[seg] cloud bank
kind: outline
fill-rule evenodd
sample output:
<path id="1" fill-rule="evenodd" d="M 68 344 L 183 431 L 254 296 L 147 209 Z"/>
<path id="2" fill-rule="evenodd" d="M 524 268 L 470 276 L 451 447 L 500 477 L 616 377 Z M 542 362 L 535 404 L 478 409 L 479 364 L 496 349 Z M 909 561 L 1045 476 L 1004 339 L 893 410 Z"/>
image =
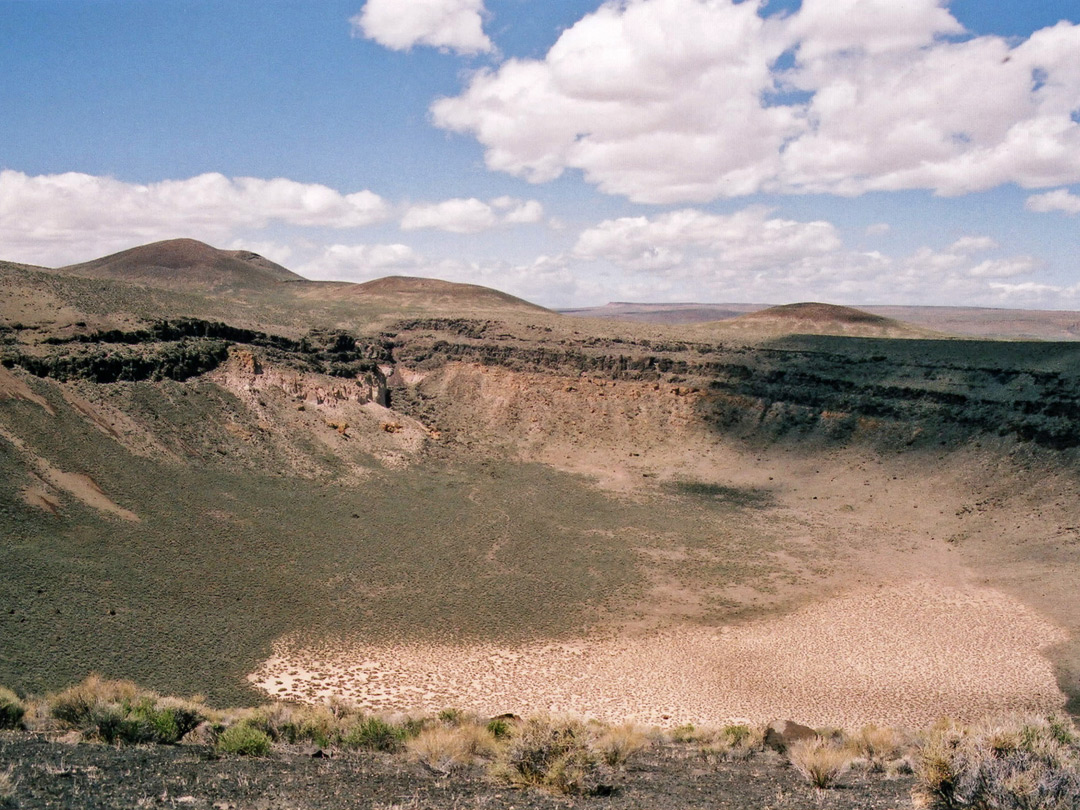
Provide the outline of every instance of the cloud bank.
<path id="1" fill-rule="evenodd" d="M 78 173 L 32 176 L 6 169 L 0 172 L 0 242 L 4 258 L 18 257 L 22 261 L 47 264 L 66 261 L 72 248 L 98 255 L 142 243 L 188 234 L 203 239 L 224 239 L 239 229 L 260 229 L 274 223 L 344 229 L 366 226 L 386 219 L 390 208 L 382 198 L 368 190 L 346 195 L 325 186 L 282 179 L 230 178 L 214 173 L 144 185 Z"/>
<path id="2" fill-rule="evenodd" d="M 86 260 L 154 240 L 190 235 L 223 247 L 253 249 L 313 278 L 361 281 L 388 275 L 418 275 L 492 286 L 549 306 L 571 306 L 617 299 L 782 302 L 813 299 L 850 303 L 920 303 L 959 301 L 972 305 L 1080 307 L 1080 288 L 1051 284 L 1039 275 L 1045 266 L 1033 256 L 1011 254 L 989 236 L 967 233 L 944 247 L 921 247 L 902 255 L 851 249 L 836 224 L 822 219 L 804 221 L 781 216 L 765 206 L 753 205 L 723 215 L 693 208 L 601 220 L 569 232 L 548 231 L 544 242 L 555 250 L 516 262 L 483 255 L 491 248 L 478 238 L 463 241 L 471 255 L 430 255 L 403 237 L 427 228 L 468 235 L 542 221 L 546 213 L 538 201 L 506 196 L 492 199 L 459 198 L 408 207 L 393 206 L 371 191 L 346 194 L 324 186 L 282 179 L 232 178 L 212 174 L 145 185 L 74 173 L 33 177 L 12 170 L 0 172 L 0 259 L 55 266 Z M 1030 198 L 1028 208 L 1069 211 L 1077 197 L 1061 190 Z M 318 230 L 367 235 L 352 243 Z M 884 222 L 872 227 L 884 234 Z"/>
<path id="3" fill-rule="evenodd" d="M 514 59 L 474 75 L 461 94 L 432 104 L 433 120 L 441 128 L 474 136 L 484 147 L 487 167 L 538 182 L 550 181 L 569 169 L 579 170 L 603 191 L 644 203 L 676 204 L 761 193 L 825 193 L 852 196 L 875 190 L 929 189 L 940 195 L 959 195 L 1011 183 L 1036 188 L 1080 182 L 1080 26 L 1064 21 L 1016 43 L 997 36 L 969 36 L 939 0 L 804 0 L 799 11 L 787 16 L 762 16 L 762 0 L 631 0 L 606 4 L 565 31 L 543 59 Z"/>

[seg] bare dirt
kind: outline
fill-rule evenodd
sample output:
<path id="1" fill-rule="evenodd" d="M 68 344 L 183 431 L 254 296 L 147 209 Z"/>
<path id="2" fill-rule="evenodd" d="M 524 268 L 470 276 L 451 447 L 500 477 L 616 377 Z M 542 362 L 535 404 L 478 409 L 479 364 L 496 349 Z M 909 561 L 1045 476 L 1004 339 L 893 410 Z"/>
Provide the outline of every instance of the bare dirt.
<path id="1" fill-rule="evenodd" d="M 813 727 L 833 726 L 855 729 L 871 723 L 921 729 L 946 716 L 967 723 L 997 712 L 1055 713 L 1064 703 L 1050 663 L 1039 653 L 1067 636 L 1013 599 L 987 588 L 950 589 L 924 582 L 901 587 L 860 590 L 806 607 L 781 618 L 714 628 L 680 627 L 658 632 L 509 647 L 406 644 L 305 648 L 285 644 L 251 679 L 272 698 L 322 702 L 337 694 L 373 711 L 437 710 L 450 706 L 493 716 L 507 711 L 524 716 L 546 713 L 568 714 L 610 722 L 631 721 L 659 725 L 719 725 L 741 721 L 762 725 L 776 718 L 790 718 Z"/>

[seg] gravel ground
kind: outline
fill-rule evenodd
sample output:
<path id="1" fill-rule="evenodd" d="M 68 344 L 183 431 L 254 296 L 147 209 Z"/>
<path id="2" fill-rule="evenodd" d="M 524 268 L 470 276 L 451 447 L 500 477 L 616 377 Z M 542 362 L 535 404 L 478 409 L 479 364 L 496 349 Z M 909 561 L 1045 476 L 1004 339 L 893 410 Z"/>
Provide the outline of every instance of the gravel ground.
<path id="1" fill-rule="evenodd" d="M 911 808 L 912 776 L 892 778 L 850 770 L 835 789 L 815 792 L 776 753 L 764 753 L 744 762 L 721 762 L 704 758 L 692 745 L 664 744 L 641 754 L 613 778 L 613 791 L 607 796 L 565 797 L 534 790 L 514 790 L 494 784 L 480 768 L 444 779 L 399 755 L 365 753 L 313 756 L 311 751 L 281 751 L 266 759 L 219 758 L 203 746 L 144 746 L 120 748 L 97 744 L 67 744 L 27 733 L 0 733 L 0 774 L 10 770 L 15 809 L 68 808 L 83 810 L 177 807 L 199 810 L 472 810 L 543 810 L 563 808 L 666 810 L 800 808 L 862 810 Z"/>

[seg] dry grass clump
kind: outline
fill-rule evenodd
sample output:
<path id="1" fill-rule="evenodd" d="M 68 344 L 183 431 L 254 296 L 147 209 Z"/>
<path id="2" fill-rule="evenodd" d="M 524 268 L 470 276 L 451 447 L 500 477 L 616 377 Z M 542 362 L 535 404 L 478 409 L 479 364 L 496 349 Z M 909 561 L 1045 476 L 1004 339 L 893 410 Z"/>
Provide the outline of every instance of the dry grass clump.
<path id="1" fill-rule="evenodd" d="M 625 724 L 617 726 L 602 727 L 596 731 L 591 747 L 598 753 L 605 764 L 612 767 L 620 767 L 636 754 L 650 745 L 649 737 L 636 724 Z"/>
<path id="2" fill-rule="evenodd" d="M 254 710 L 246 720 L 248 724 L 263 731 L 275 742 L 291 744 L 311 743 L 323 747 L 328 747 L 338 740 L 343 718 L 350 715 L 337 715 L 329 705 L 310 706 L 301 704 L 274 703 L 262 706 Z"/>
<path id="3" fill-rule="evenodd" d="M 82 682 L 61 692 L 47 696 L 46 703 L 52 716 L 63 726 L 77 730 L 87 739 L 97 739 L 109 743 L 154 743 L 175 744 L 206 719 L 208 711 L 199 700 L 188 701 L 171 697 L 162 697 L 152 692 L 141 690 L 132 682 L 124 680 L 106 680 L 92 674 Z"/>
<path id="4" fill-rule="evenodd" d="M 26 707 L 14 692 L 0 685 L 0 729 L 14 729 L 22 727 L 23 718 L 26 712 Z"/>
<path id="5" fill-rule="evenodd" d="M 1074 810 L 1080 806 L 1080 742 L 1075 727 L 1068 721 L 1057 717 L 1044 718 L 1028 717 L 981 724 L 972 728 L 960 728 L 951 724 L 941 724 L 930 733 L 919 751 L 915 767 L 917 781 L 914 796 L 919 806 L 936 810 L 971 808 L 978 810 Z"/>
<path id="6" fill-rule="evenodd" d="M 14 772 L 13 765 L 5 771 L 0 772 L 0 809 L 6 810 L 17 807 L 17 802 L 15 796 L 15 783 L 13 775 Z"/>
<path id="7" fill-rule="evenodd" d="M 895 777 L 898 773 L 911 772 L 908 756 L 913 750 L 913 742 L 910 734 L 895 728 L 870 725 L 864 727 L 857 733 L 847 738 L 846 745 L 856 758 L 856 763 L 872 773 L 890 773 Z"/>
<path id="8" fill-rule="evenodd" d="M 517 787 L 538 787 L 564 794 L 583 794 L 597 792 L 600 761 L 589 745 L 589 732 L 579 721 L 545 718 L 533 718 L 518 726 L 507 743 L 500 752 L 492 768 L 492 776 L 498 780 Z"/>
<path id="9" fill-rule="evenodd" d="M 701 753 L 707 757 L 715 757 L 725 761 L 746 760 L 764 748 L 764 728 L 742 724 L 731 724 L 718 729 L 711 730 L 708 735 L 702 735 L 699 739 L 701 743 Z"/>
<path id="10" fill-rule="evenodd" d="M 792 744 L 787 751 L 788 760 L 800 775 L 816 788 L 825 789 L 833 786 L 837 781 L 849 768 L 853 759 L 852 754 L 845 748 L 820 738 L 805 740 L 801 740 Z"/>
<path id="11" fill-rule="evenodd" d="M 486 727 L 470 722 L 463 722 L 453 726 L 441 725 L 425 729 L 417 736 L 406 742 L 406 749 L 412 757 L 434 771 L 445 775 L 495 758 L 498 752 L 498 745 L 495 737 Z"/>
<path id="12" fill-rule="evenodd" d="M 139 689 L 133 682 L 126 680 L 105 680 L 96 674 L 92 674 L 81 682 L 58 693 L 49 695 L 46 699 L 52 715 L 62 723 L 74 727 L 80 727 L 104 707 L 134 701 L 139 694 Z"/>

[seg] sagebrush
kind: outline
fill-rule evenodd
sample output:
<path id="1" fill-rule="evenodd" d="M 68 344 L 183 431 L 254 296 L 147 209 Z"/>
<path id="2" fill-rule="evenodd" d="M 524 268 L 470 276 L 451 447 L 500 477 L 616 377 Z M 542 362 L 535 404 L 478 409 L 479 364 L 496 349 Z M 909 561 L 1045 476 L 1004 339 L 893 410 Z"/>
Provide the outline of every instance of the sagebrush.
<path id="1" fill-rule="evenodd" d="M 1080 806 L 1080 744 L 1072 722 L 1056 717 L 1044 718 L 1028 717 L 981 724 L 973 728 L 962 728 L 945 722 L 931 732 L 920 749 L 915 766 L 917 781 L 915 796 L 920 806 L 934 810 L 958 810 L 963 807 L 983 810 L 1074 810 Z"/>

